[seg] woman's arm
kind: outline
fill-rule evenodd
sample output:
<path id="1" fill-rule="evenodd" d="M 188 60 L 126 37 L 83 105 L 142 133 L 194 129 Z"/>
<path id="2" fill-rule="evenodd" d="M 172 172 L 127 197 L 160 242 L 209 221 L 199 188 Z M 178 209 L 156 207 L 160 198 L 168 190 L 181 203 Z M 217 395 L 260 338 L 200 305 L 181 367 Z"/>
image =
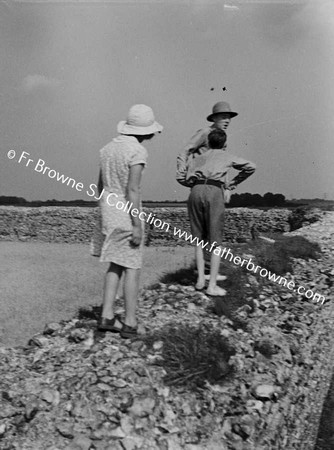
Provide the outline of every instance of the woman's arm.
<path id="1" fill-rule="evenodd" d="M 140 212 L 140 189 L 142 173 L 144 164 L 136 164 L 129 167 L 130 168 L 127 190 L 127 199 L 131 206 L 130 212 L 133 228 L 132 242 L 134 246 L 139 246 L 141 242 L 142 238 L 142 230 L 141 221 L 138 216 L 139 213 L 133 215 L 131 214 L 132 210 L 136 209 Z"/>

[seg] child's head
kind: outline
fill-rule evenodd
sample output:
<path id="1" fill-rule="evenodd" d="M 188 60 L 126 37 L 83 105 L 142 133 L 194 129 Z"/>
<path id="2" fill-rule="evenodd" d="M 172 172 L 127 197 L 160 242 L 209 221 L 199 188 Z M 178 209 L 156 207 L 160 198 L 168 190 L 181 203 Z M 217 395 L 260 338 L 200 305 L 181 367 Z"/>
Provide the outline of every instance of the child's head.
<path id="1" fill-rule="evenodd" d="M 227 137 L 225 132 L 222 130 L 218 129 L 214 129 L 209 133 L 208 138 L 208 142 L 209 148 L 214 149 L 223 149 L 224 146 L 226 142 Z"/>

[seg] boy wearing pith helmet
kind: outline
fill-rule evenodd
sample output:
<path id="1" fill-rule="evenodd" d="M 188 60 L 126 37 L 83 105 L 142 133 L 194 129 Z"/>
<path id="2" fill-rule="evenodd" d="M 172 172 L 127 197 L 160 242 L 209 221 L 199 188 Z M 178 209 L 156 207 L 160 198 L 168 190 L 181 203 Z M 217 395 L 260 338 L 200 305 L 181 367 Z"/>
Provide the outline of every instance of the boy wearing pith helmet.
<path id="1" fill-rule="evenodd" d="M 195 157 L 202 154 L 208 150 L 208 136 L 211 131 L 217 129 L 225 131 L 228 127 L 232 119 L 238 115 L 238 113 L 232 110 L 229 103 L 225 101 L 219 101 L 213 106 L 212 111 L 207 117 L 207 121 L 212 123 L 197 131 L 194 135 L 188 142 L 180 153 L 177 158 L 177 168 L 176 179 L 182 186 L 191 187 L 186 179 L 187 167 Z M 231 194 L 229 187 L 229 181 L 227 173 L 222 181 L 224 200 L 225 203 L 229 203 Z M 224 279 L 227 277 L 219 275 L 220 279 Z"/>

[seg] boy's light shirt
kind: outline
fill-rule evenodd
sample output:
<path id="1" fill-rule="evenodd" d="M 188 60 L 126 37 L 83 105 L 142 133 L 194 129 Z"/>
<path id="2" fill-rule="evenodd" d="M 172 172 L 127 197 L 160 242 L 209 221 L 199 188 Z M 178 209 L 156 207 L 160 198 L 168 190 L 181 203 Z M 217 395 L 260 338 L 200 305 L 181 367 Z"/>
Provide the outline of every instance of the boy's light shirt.
<path id="1" fill-rule="evenodd" d="M 225 185 L 226 181 L 225 177 L 229 169 L 233 168 L 239 171 L 239 175 L 238 173 L 225 188 L 232 187 L 240 183 L 253 174 L 256 168 L 255 164 L 249 161 L 224 151 L 223 149 L 207 149 L 204 153 L 200 154 L 188 161 L 188 165 L 185 180 L 186 184 L 191 187 L 195 182 L 197 180 L 203 180 L 208 179 L 220 182 Z"/>
<path id="2" fill-rule="evenodd" d="M 204 153 L 208 150 L 208 134 L 217 127 L 211 125 L 197 131 L 193 137 L 191 138 L 177 158 L 177 166 L 176 179 L 182 186 L 190 187 L 186 182 L 186 176 L 188 168 L 188 165 L 192 159 Z M 228 179 L 226 175 L 225 184 L 228 185 Z M 223 147 L 226 148 L 226 145 Z"/>

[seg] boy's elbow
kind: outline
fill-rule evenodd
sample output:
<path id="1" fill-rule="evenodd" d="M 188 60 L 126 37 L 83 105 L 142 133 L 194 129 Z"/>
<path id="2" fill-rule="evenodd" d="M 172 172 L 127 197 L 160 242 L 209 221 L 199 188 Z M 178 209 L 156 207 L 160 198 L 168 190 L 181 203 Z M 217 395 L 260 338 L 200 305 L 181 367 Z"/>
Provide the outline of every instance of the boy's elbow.
<path id="1" fill-rule="evenodd" d="M 184 178 L 176 178 L 176 180 L 180 185 L 185 186 L 186 186 L 187 182 L 186 184 L 186 179 Z"/>
<path id="2" fill-rule="evenodd" d="M 249 173 L 254 173 L 256 171 L 257 167 L 255 163 L 250 163 L 248 170 Z"/>

